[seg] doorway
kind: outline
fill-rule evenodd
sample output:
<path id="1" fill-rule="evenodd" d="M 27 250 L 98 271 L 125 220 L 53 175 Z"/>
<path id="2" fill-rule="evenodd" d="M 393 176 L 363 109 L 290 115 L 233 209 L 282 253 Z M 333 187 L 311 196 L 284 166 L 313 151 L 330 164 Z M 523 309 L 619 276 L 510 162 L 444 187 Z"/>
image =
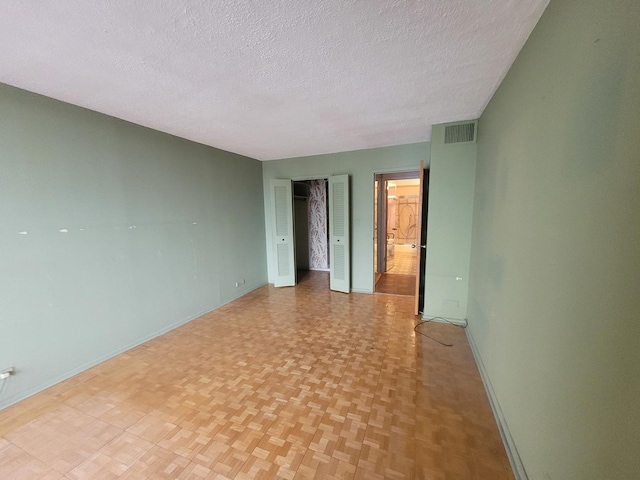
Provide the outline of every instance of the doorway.
<path id="1" fill-rule="evenodd" d="M 376 174 L 374 180 L 374 260 L 375 292 L 396 295 L 411 296 L 416 298 L 416 312 L 420 309 L 421 279 L 423 285 L 424 277 L 420 277 L 421 265 L 424 265 L 424 229 L 421 225 L 426 226 L 426 196 L 423 195 L 426 190 L 422 165 L 419 171 Z"/>
<path id="2" fill-rule="evenodd" d="M 296 253 L 301 254 L 301 250 L 305 250 L 309 253 L 308 264 L 314 260 L 310 246 L 312 242 L 311 236 L 298 242 L 296 238 L 296 214 L 300 218 L 299 224 L 303 224 L 302 218 L 306 219 L 308 224 L 314 225 L 309 216 L 313 214 L 303 193 L 296 196 L 292 179 L 270 179 L 270 198 L 275 267 L 274 287 L 296 286 L 297 280 Z M 350 241 L 349 174 L 329 176 L 325 181 L 326 207 L 320 215 L 328 225 L 328 245 L 323 235 L 321 244 L 328 247 L 326 257 L 329 274 L 329 282 L 331 290 L 349 293 L 351 276 Z M 299 192 L 307 189 L 303 181 L 298 181 Z M 304 230 L 309 233 L 308 229 L 298 228 L 298 235 L 304 236 Z M 328 219 L 324 212 L 328 210 Z"/>
<path id="3" fill-rule="evenodd" d="M 310 271 L 330 272 L 328 214 L 328 179 L 298 180 L 293 182 L 294 200 L 294 220 L 295 256 L 298 282 L 307 277 Z"/>

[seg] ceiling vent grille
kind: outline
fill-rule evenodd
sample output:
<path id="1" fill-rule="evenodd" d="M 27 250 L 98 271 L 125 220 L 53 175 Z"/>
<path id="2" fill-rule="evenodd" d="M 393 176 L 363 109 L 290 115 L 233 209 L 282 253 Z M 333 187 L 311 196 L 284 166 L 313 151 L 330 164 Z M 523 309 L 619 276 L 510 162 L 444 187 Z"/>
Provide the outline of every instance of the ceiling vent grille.
<path id="1" fill-rule="evenodd" d="M 445 138 L 444 143 L 445 145 L 467 143 L 476 143 L 477 122 L 467 122 L 463 123 L 449 125 L 445 127 Z"/>

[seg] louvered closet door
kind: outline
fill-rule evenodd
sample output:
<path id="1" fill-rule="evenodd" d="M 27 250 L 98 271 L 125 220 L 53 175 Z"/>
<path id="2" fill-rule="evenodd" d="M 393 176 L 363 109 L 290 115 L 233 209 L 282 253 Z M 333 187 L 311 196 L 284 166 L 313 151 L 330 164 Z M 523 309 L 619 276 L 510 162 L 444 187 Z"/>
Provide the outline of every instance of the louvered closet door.
<path id="1" fill-rule="evenodd" d="M 274 252 L 276 275 L 274 283 L 275 287 L 294 286 L 296 283 L 295 244 L 294 234 L 292 184 L 291 180 L 271 179 L 271 197 L 272 225 Z"/>
<path id="2" fill-rule="evenodd" d="M 350 245 L 349 196 L 349 175 L 340 175 L 329 177 L 329 222 L 330 244 L 330 289 L 350 293 Z"/>

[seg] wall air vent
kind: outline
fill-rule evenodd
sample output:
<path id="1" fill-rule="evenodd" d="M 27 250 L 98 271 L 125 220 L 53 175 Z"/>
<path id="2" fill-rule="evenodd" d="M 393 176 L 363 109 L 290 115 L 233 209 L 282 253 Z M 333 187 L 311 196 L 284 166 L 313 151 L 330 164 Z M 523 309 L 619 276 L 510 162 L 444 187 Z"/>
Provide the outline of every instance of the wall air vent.
<path id="1" fill-rule="evenodd" d="M 477 131 L 477 121 L 470 122 L 452 124 L 445 127 L 445 136 L 444 143 L 445 145 L 467 143 L 476 143 Z"/>

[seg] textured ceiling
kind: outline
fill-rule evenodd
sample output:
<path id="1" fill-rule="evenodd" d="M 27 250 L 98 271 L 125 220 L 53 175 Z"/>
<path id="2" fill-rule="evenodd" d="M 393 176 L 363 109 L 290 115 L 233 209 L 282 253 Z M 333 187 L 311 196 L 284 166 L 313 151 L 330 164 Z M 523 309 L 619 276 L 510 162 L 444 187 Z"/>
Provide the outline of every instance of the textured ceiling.
<path id="1" fill-rule="evenodd" d="M 3 0 L 0 4 L 0 82 L 8 84 L 212 146 L 262 160 L 327 153 L 427 141 L 433 124 L 479 117 L 547 5 L 548 0 L 296 0 L 31 0 Z"/>

